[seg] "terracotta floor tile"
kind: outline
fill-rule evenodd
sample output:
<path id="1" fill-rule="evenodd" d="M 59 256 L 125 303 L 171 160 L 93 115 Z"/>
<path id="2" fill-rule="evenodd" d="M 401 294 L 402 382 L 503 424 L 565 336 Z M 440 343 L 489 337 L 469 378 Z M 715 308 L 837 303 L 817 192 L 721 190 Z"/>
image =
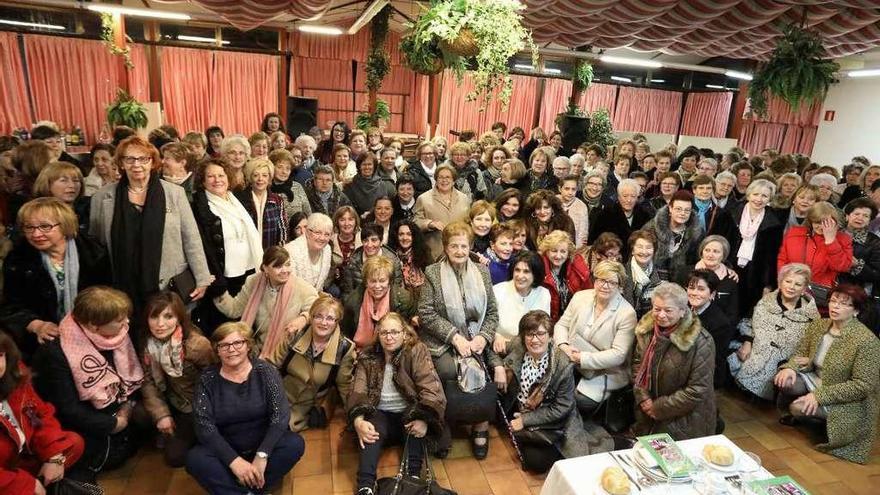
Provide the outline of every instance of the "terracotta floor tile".
<path id="1" fill-rule="evenodd" d="M 329 474 L 324 474 L 320 475 L 308 476 L 294 478 L 292 495 L 320 495 L 332 493 L 333 489 L 332 476 Z"/>
<path id="2" fill-rule="evenodd" d="M 521 470 L 517 469 L 511 469 L 511 470 L 486 473 L 485 475 L 493 494 L 514 495 L 530 495 L 530 491 L 526 483 Z"/>
<path id="3" fill-rule="evenodd" d="M 444 461 L 446 467 L 447 473 L 452 473 L 450 480 L 451 487 L 460 495 L 492 495 L 493 493 L 483 472 L 478 461 L 471 457 L 465 457 L 456 459 L 448 459 Z"/>
<path id="4" fill-rule="evenodd" d="M 759 421 L 758 420 L 741 422 L 740 425 L 749 435 L 757 440 L 766 448 L 770 451 L 792 447 L 787 441 L 778 434 Z"/>
<path id="5" fill-rule="evenodd" d="M 356 485 L 356 476 L 359 456 L 356 454 L 345 454 L 339 456 L 333 460 L 332 469 L 332 491 L 348 491 L 353 494 Z M 312 493 L 308 495 L 320 495 L 317 493 Z"/>
<path id="6" fill-rule="evenodd" d="M 330 444 L 328 440 L 314 440 L 316 441 L 306 442 L 306 447 L 304 456 L 295 466 L 292 472 L 294 476 L 308 476 L 320 474 L 329 474 L 331 469 L 331 465 Z"/>

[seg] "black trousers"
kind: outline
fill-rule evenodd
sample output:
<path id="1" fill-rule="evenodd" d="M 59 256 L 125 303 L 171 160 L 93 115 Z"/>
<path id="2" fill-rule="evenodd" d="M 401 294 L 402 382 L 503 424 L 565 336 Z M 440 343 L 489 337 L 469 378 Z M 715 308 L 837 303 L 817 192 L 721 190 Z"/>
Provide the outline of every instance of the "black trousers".
<path id="1" fill-rule="evenodd" d="M 403 443 L 407 435 L 402 414 L 378 410 L 369 417 L 364 419 L 372 423 L 379 435 L 379 439 L 375 442 L 370 444 L 365 443 L 364 448 L 360 450 L 360 456 L 357 477 L 358 488 L 368 487 L 373 489 L 376 479 L 376 472 L 379 460 L 383 447 L 397 443 Z M 423 446 L 424 438 L 409 437 L 408 452 L 404 452 L 402 455 L 408 456 L 408 472 L 403 474 L 418 475 L 421 471 L 424 450 Z"/>
<path id="2" fill-rule="evenodd" d="M 194 427 L 194 421 L 191 413 L 182 413 L 172 408 L 172 415 L 175 425 L 174 434 L 165 437 L 164 456 L 166 462 L 170 467 L 175 468 L 184 467 L 188 450 L 192 448 L 196 443 L 196 437 Z"/>

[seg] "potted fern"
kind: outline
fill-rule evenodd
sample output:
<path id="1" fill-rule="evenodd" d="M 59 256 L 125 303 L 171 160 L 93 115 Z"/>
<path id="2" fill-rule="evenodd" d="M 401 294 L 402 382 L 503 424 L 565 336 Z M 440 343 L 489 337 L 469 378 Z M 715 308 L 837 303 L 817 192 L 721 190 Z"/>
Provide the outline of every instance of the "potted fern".
<path id="1" fill-rule="evenodd" d="M 371 113 L 368 108 L 367 111 L 359 113 L 356 119 L 356 128 L 366 131 L 370 127 L 377 127 L 381 129 L 385 128 L 390 120 L 391 116 L 390 108 L 387 102 L 382 99 L 376 99 L 376 111 Z"/>
<path id="2" fill-rule="evenodd" d="M 759 69 L 755 74 L 749 88 L 749 96 L 752 112 L 759 116 L 765 116 L 768 108 L 768 97 L 773 96 L 778 97 L 787 102 L 793 111 L 797 111 L 804 104 L 809 105 L 824 98 L 831 84 L 837 82 L 834 75 L 839 69 L 839 65 L 830 59 L 818 34 L 793 25 L 787 25 L 783 31 L 783 36 L 772 53 L 770 60 Z"/>
<path id="3" fill-rule="evenodd" d="M 509 76 L 508 61 L 517 53 L 527 48 L 531 50 L 534 65 L 537 65 L 537 50 L 529 32 L 522 24 L 521 10 L 525 7 L 517 0 L 433 0 L 430 6 L 412 23 L 410 33 L 404 37 L 400 46 L 407 64 L 417 72 L 430 73 L 442 70 L 441 65 L 452 69 L 460 83 L 468 68 L 473 68 L 475 89 L 466 96 L 468 101 L 479 100 L 483 110 L 493 97 L 497 97 L 506 108 L 512 92 L 512 81 Z"/>
<path id="4" fill-rule="evenodd" d="M 124 90 L 119 87 L 115 101 L 107 106 L 106 111 L 107 120 L 111 127 L 119 125 L 127 126 L 133 129 L 137 129 L 146 127 L 148 122 L 146 107 L 135 99 Z"/>

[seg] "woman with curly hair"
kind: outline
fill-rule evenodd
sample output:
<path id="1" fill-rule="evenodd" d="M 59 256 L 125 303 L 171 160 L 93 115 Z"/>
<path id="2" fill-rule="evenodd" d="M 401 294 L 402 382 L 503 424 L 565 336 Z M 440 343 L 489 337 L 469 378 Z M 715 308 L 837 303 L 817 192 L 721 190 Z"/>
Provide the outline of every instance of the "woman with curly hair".
<path id="1" fill-rule="evenodd" d="M 401 220 L 393 225 L 389 233 L 388 247 L 393 250 L 400 260 L 403 273 L 404 287 L 412 293 L 417 300 L 421 286 L 425 283 L 424 269 L 433 262 L 421 231 L 412 220 Z"/>
<path id="2" fill-rule="evenodd" d="M 555 230 L 561 230 L 569 234 L 571 239 L 575 239 L 575 229 L 573 221 L 565 212 L 559 198 L 549 190 L 540 190 L 531 194 L 527 199 L 523 215 L 526 221 L 528 243 L 529 249 L 537 249 L 545 235 Z"/>

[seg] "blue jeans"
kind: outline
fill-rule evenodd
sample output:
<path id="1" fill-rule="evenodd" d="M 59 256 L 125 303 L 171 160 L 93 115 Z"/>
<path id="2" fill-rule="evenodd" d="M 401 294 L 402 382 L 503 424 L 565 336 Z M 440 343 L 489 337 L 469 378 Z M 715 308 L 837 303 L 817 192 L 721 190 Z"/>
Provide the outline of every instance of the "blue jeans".
<path id="1" fill-rule="evenodd" d="M 215 453 L 203 445 L 196 445 L 187 453 L 186 462 L 186 471 L 206 490 L 213 495 L 233 495 L 246 494 L 252 491 L 247 487 L 240 484 L 228 465 L 225 465 Z M 274 448 L 269 454 L 267 466 L 264 474 L 265 484 L 262 490 L 267 490 L 282 480 L 303 455 L 305 446 L 304 441 L 299 434 L 288 431 L 279 439 Z M 251 455 L 245 460 L 252 461 Z"/>

